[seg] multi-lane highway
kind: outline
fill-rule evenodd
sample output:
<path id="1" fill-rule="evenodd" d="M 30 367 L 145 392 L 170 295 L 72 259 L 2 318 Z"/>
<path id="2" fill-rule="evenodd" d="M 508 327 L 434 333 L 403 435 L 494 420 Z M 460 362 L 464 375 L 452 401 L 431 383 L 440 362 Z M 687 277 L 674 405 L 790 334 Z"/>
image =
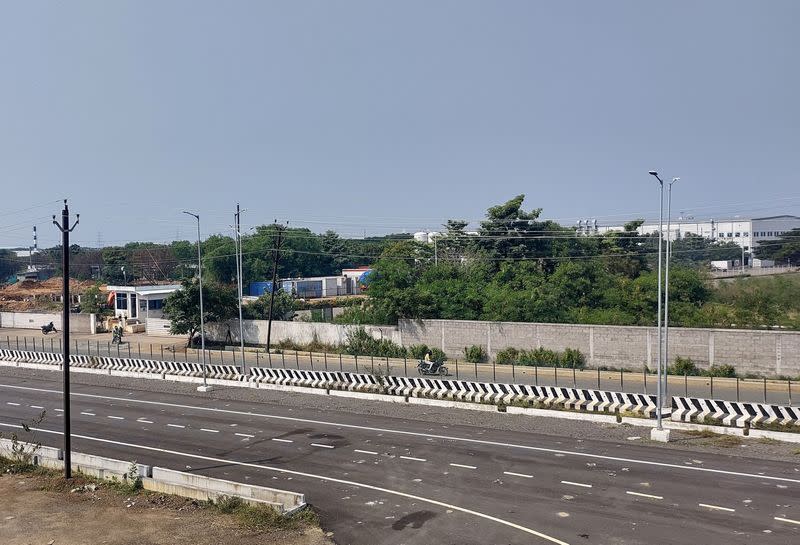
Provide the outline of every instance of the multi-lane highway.
<path id="1" fill-rule="evenodd" d="M 463 411 L 452 411 L 452 420 L 435 424 L 422 417 L 426 407 L 405 408 L 397 418 L 320 403 L 317 396 L 292 394 L 309 402 L 283 405 L 268 391 L 249 392 L 247 399 L 234 399 L 223 391 L 201 395 L 179 385 L 170 393 L 149 391 L 145 382 L 102 381 L 73 385 L 73 449 L 81 451 L 303 492 L 322 515 L 323 524 L 340 544 L 379 544 L 682 543 L 689 544 L 800 543 L 800 464 L 700 453 L 618 441 L 591 441 L 537 432 L 533 422 L 527 431 L 505 431 L 498 426 L 461 424 Z M 58 372 L 25 372 L 0 368 L 0 430 L 7 431 L 45 410 L 47 415 L 36 436 L 46 445 L 60 446 L 63 415 Z M 408 414 L 420 410 L 419 420 Z M 486 418 L 509 418 L 498 414 Z"/>

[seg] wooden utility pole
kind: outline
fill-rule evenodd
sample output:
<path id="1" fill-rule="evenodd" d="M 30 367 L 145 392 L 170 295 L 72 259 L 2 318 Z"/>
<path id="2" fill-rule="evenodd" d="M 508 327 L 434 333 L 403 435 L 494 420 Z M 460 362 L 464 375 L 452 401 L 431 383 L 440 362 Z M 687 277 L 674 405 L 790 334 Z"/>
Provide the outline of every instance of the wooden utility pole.
<path id="1" fill-rule="evenodd" d="M 280 252 L 283 240 L 284 225 L 278 224 L 276 219 L 274 224 L 277 230 L 277 239 L 273 251 L 273 263 L 272 280 L 270 288 L 270 299 L 268 320 L 267 351 L 269 352 L 271 345 L 271 333 L 272 317 L 275 294 L 276 293 L 277 271 L 280 258 Z"/>

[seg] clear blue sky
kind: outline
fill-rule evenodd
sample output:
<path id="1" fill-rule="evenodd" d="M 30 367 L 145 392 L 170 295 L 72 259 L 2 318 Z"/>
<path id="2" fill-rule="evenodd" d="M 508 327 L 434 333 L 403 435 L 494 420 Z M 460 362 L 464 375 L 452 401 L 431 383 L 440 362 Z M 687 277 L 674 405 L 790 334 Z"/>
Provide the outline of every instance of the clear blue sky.
<path id="1" fill-rule="evenodd" d="M 704 217 L 734 214 L 800 213 L 800 185 L 797 174 L 800 145 L 800 1 L 783 1 L 468 1 L 118 1 L 5 2 L 0 17 L 0 246 L 28 243 L 30 222 L 39 224 L 41 244 L 54 245 L 57 236 L 47 217 L 59 209 L 56 199 L 66 196 L 83 219 L 72 239 L 88 245 L 131 240 L 192 238 L 193 221 L 179 212 L 185 207 L 202 213 L 205 233 L 227 229 L 237 199 L 246 209 L 245 226 L 280 218 L 317 230 L 333 228 L 347 234 L 434 228 L 448 217 L 480 218 L 488 206 L 525 192 L 530 207 L 544 207 L 544 215 L 571 224 L 579 217 L 597 217 L 602 222 L 637 215 L 656 216 L 658 191 L 645 172 L 652 168 L 683 179 L 675 188 L 673 209 Z"/>

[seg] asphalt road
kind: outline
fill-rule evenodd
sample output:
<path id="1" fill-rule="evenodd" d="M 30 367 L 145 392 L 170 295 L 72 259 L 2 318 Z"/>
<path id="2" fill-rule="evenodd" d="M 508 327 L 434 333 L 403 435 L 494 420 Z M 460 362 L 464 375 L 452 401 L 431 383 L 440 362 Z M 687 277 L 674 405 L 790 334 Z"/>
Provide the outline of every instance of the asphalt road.
<path id="1" fill-rule="evenodd" d="M 215 399 L 213 394 L 164 393 L 76 383 L 73 388 L 73 450 L 303 492 L 320 512 L 324 526 L 339 544 L 391 544 L 670 543 L 681 544 L 800 543 L 800 463 L 779 462 L 609 442 L 465 425 L 332 410 L 284 406 L 277 403 Z M 36 436 L 45 444 L 60 447 L 62 420 L 59 374 L 21 378 L 5 372 L 0 377 L 0 429 L 6 432 L 44 410 L 48 413 Z"/>
<path id="2" fill-rule="evenodd" d="M 563 386 L 626 392 L 655 394 L 657 385 L 655 375 L 635 372 L 560 369 L 541 367 L 478 364 L 451 360 L 446 363 L 450 378 L 478 381 Z M 797 381 L 668 376 L 667 396 L 673 395 L 786 405 L 796 405 L 800 397 L 800 385 Z M 313 354 L 291 351 L 269 354 L 262 352 L 245 352 L 245 366 L 254 366 L 312 370 L 340 370 L 365 373 L 386 372 L 401 376 L 418 376 L 415 361 L 364 356 L 357 357 L 334 354 Z M 201 361 L 199 350 L 186 350 L 184 339 L 131 335 L 120 345 L 111 345 L 110 334 L 90 335 L 74 335 L 71 344 L 72 354 L 81 354 L 141 358 L 174 361 Z M 1 330 L 0 335 L 0 348 L 4 348 L 50 352 L 60 350 L 61 335 L 45 335 L 37 331 L 27 330 Z M 208 363 L 242 365 L 242 357 L 238 351 L 207 350 Z"/>

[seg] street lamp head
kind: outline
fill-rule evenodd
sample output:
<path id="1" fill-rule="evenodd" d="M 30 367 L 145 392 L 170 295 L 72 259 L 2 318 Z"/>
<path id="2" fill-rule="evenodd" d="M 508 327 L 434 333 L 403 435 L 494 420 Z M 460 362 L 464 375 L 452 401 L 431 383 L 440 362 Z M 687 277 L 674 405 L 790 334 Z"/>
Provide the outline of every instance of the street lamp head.
<path id="1" fill-rule="evenodd" d="M 671 184 L 676 182 L 680 180 L 680 177 L 673 177 L 673 180 L 672 178 Z"/>
<path id="2" fill-rule="evenodd" d="M 653 176 L 658 176 L 658 175 L 657 171 L 651 170 L 652 171 L 648 171 L 648 175 L 649 174 Z"/>

